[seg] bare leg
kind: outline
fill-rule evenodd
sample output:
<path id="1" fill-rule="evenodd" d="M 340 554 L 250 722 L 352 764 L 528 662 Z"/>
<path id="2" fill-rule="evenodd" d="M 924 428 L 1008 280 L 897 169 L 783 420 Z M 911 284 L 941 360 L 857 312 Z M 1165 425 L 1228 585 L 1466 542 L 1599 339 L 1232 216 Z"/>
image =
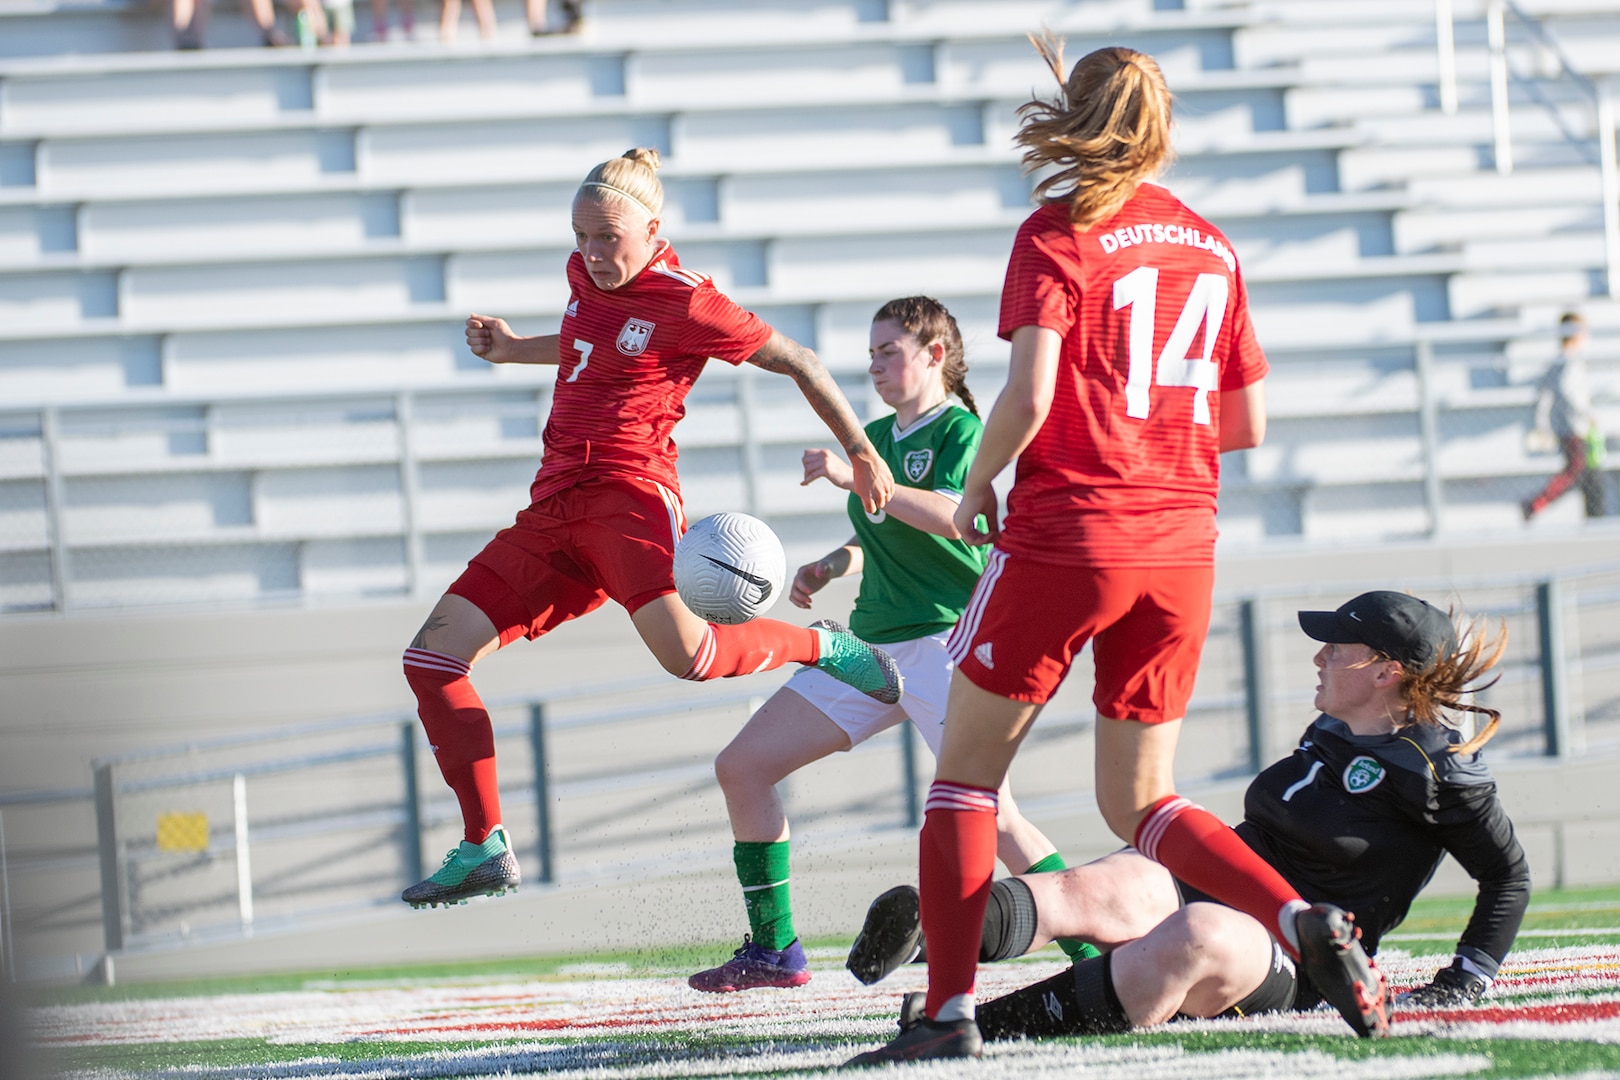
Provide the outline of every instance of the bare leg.
<path id="1" fill-rule="evenodd" d="M 484 612 L 470 601 L 456 594 L 448 593 L 441 597 L 411 643 L 410 647 L 453 656 L 472 664 L 500 648 L 499 633 Z"/>
<path id="2" fill-rule="evenodd" d="M 1174 792 L 1173 761 L 1182 721 L 1178 719 L 1160 724 L 1146 724 L 1098 716 L 1096 729 L 1095 784 L 1098 807 L 1111 830 L 1126 843 L 1134 843 L 1136 830 L 1146 813 L 1155 803 Z"/>
<path id="3" fill-rule="evenodd" d="M 539 35 L 547 33 L 547 0 L 526 0 L 526 12 L 527 22 L 532 34 Z"/>
<path id="4" fill-rule="evenodd" d="M 631 617 L 633 625 L 660 664 L 671 674 L 681 676 L 689 670 L 708 633 L 708 624 L 688 610 L 672 592 L 657 598 L 640 607 Z M 446 0 L 447 4 L 452 2 L 459 4 L 459 0 Z"/>
<path id="5" fill-rule="evenodd" d="M 998 793 L 997 844 L 998 857 L 1012 874 L 1022 874 L 1042 859 L 1056 851 L 1055 845 L 1032 823 L 1022 815 L 1013 798 L 1009 781 L 1004 780 Z"/>
<path id="6" fill-rule="evenodd" d="M 1271 938 L 1258 921 L 1235 910 L 1218 904 L 1196 903 L 1181 909 L 1145 936 L 1113 951 L 1111 965 L 1113 984 L 1121 1005 L 1135 1027 L 1145 1027 L 1166 1022 L 1179 1012 L 1201 1017 L 1216 1016 L 1258 988 L 1267 976 L 1273 954 Z"/>
<path id="7" fill-rule="evenodd" d="M 788 840 L 790 830 L 775 784 L 801 767 L 851 746 L 849 736 L 822 712 L 793 690 L 779 689 L 752 717 L 715 761 L 716 777 L 724 793 L 734 838 L 743 842 L 767 843 Z"/>
<path id="8" fill-rule="evenodd" d="M 1180 909 L 1180 898 L 1169 871 L 1133 851 L 1122 851 L 1057 873 L 1022 876 L 1021 880 L 1029 887 L 1037 908 L 1037 932 L 1032 948 L 1040 947 L 1059 937 L 1089 941 L 1107 950 L 1141 937 Z"/>
<path id="9" fill-rule="evenodd" d="M 286 36 L 276 25 L 274 8 L 272 0 L 248 0 L 251 14 L 255 23 L 261 31 L 265 45 L 279 46 L 288 44 Z"/>
<path id="10" fill-rule="evenodd" d="M 958 672 L 952 679 L 946 725 L 937 771 L 937 779 L 999 791 L 1006 779 L 1007 769 L 1040 709 L 1038 705 L 1010 700 L 981 689 L 970 682 Z"/>
<path id="11" fill-rule="evenodd" d="M 172 23 L 178 48 L 192 49 L 201 47 L 209 13 L 209 0 L 173 0 L 172 11 Z"/>
<path id="12" fill-rule="evenodd" d="M 491 40 L 495 38 L 497 33 L 497 25 L 492 0 L 472 0 L 472 4 L 479 29 L 480 37 L 485 40 Z"/>
<path id="13" fill-rule="evenodd" d="M 442 42 L 453 42 L 456 38 L 457 26 L 460 16 L 461 0 L 443 0 L 441 14 L 439 35 Z"/>

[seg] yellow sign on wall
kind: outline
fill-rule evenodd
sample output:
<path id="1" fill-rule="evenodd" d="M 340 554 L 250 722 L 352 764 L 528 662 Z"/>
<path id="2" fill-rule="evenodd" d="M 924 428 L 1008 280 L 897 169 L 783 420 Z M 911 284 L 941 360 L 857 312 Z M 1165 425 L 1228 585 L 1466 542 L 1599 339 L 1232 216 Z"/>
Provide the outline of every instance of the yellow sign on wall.
<path id="1" fill-rule="evenodd" d="M 200 812 L 158 813 L 156 831 L 156 845 L 161 852 L 201 852 L 207 850 L 209 833 L 207 814 Z"/>

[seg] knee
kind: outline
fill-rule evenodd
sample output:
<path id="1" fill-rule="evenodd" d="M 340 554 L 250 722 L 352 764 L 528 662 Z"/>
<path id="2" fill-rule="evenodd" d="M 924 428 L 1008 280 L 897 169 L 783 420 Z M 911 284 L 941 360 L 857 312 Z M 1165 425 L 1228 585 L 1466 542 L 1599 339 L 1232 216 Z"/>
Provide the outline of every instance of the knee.
<path id="1" fill-rule="evenodd" d="M 1134 806 L 1133 800 L 1112 797 L 1099 790 L 1097 798 L 1099 811 L 1109 829 L 1120 839 L 1127 843 L 1134 843 L 1136 830 L 1145 813 Z"/>
<path id="2" fill-rule="evenodd" d="M 1213 919 L 1203 918 L 1197 909 L 1214 905 L 1192 904 L 1178 910 L 1154 928 L 1155 945 L 1160 963 L 1191 977 L 1197 977 L 1211 954 L 1209 947 L 1217 939 L 1218 927 Z"/>
<path id="3" fill-rule="evenodd" d="M 733 743 L 724 748 L 714 759 L 714 768 L 716 779 L 723 792 L 731 793 L 745 789 L 751 780 L 758 776 L 758 769 L 752 768 L 745 751 Z"/>

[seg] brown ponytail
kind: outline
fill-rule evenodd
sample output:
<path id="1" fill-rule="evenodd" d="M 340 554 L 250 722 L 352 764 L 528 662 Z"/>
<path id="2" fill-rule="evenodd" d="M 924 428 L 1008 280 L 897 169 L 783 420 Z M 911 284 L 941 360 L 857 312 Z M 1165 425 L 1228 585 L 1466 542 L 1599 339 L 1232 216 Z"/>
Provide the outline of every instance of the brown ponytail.
<path id="1" fill-rule="evenodd" d="M 1498 664 L 1507 647 L 1506 623 L 1501 624 L 1495 637 L 1486 637 L 1484 619 L 1476 618 L 1463 627 L 1458 635 L 1459 646 L 1436 661 L 1426 672 L 1402 671 L 1400 686 L 1401 696 L 1407 708 L 1408 723 L 1421 724 L 1446 724 L 1446 713 L 1468 713 L 1487 718 L 1486 726 L 1467 741 L 1451 748 L 1452 753 L 1475 753 L 1495 734 L 1500 722 L 1500 711 L 1488 707 L 1462 701 L 1462 695 L 1490 688 L 1499 680 L 1500 674 L 1483 684 L 1473 685 Z"/>
<path id="2" fill-rule="evenodd" d="M 1139 187 L 1172 159 L 1171 129 L 1172 99 L 1159 68 L 1151 56 L 1125 47 L 1100 48 L 1079 60 L 1065 80 L 1061 41 L 1049 34 L 1029 38 L 1061 86 L 1054 101 L 1035 99 L 1018 108 L 1023 123 L 1014 141 L 1025 150 L 1022 159 L 1026 173 L 1054 165 L 1059 170 L 1038 182 L 1034 194 L 1044 205 L 1068 204 L 1071 222 L 1084 229 L 1110 217 Z"/>

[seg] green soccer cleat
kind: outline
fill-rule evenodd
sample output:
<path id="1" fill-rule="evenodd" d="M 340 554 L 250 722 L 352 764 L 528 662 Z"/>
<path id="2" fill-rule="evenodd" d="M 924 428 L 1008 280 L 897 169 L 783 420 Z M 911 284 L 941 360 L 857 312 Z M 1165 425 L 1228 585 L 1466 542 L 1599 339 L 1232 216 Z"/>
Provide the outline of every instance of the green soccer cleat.
<path id="1" fill-rule="evenodd" d="M 464 840 L 447 854 L 439 870 L 425 880 L 404 890 L 401 899 L 415 908 L 466 903 L 467 899 L 481 895 L 498 896 L 516 888 L 521 880 L 520 870 L 504 826 L 497 825 L 482 844 L 474 844 Z"/>
<path id="2" fill-rule="evenodd" d="M 812 623 L 809 628 L 817 631 L 820 641 L 820 659 L 813 665 L 883 704 L 898 704 L 903 690 L 903 680 L 897 664 L 887 652 L 858 638 L 843 625 L 831 619 L 822 619 Z"/>

